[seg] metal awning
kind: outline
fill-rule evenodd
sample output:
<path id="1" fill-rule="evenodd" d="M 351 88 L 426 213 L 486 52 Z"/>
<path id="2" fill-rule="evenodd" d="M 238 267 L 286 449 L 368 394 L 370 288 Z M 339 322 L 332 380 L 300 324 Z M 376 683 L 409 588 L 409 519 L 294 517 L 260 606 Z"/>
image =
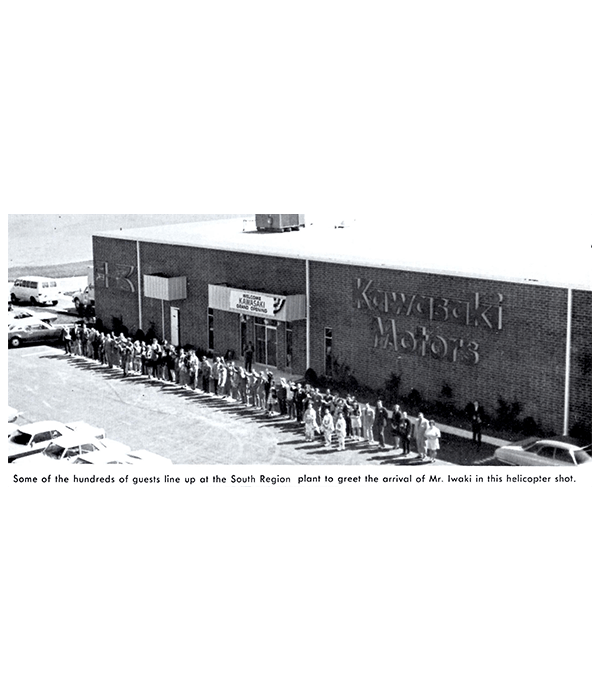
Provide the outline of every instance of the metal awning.
<path id="1" fill-rule="evenodd" d="M 246 315 L 261 317 L 283 321 L 293 321 L 306 319 L 306 295 L 279 295 L 218 285 L 208 284 L 209 296 L 209 307 L 215 309 Z"/>

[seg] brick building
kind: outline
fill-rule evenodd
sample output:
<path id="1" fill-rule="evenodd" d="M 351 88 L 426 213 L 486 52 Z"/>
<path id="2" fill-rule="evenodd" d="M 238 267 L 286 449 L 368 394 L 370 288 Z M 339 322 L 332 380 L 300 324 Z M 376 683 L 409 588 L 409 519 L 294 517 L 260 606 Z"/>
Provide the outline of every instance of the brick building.
<path id="1" fill-rule="evenodd" d="M 413 388 L 430 401 L 438 398 L 443 387 L 449 388 L 458 407 L 477 398 L 484 406 L 495 407 L 499 398 L 520 403 L 522 416 L 530 416 L 545 428 L 559 433 L 577 426 L 591 427 L 591 364 L 592 348 L 591 287 L 567 270 L 535 269 L 535 261 L 521 261 L 523 269 L 502 264 L 497 254 L 474 274 L 472 262 L 450 247 L 436 255 L 430 251 L 378 246 L 377 231 L 355 226 L 339 228 L 314 224 L 298 231 L 257 233 L 254 220 L 229 220 L 206 223 L 173 225 L 98 234 L 93 240 L 97 316 L 107 327 L 125 326 L 130 333 L 152 330 L 176 345 L 190 344 L 208 351 L 240 357 L 247 342 L 254 343 L 256 361 L 301 376 L 309 366 L 319 375 L 328 375 L 341 363 L 361 383 L 378 390 L 394 373 L 400 376 L 403 391 Z"/>

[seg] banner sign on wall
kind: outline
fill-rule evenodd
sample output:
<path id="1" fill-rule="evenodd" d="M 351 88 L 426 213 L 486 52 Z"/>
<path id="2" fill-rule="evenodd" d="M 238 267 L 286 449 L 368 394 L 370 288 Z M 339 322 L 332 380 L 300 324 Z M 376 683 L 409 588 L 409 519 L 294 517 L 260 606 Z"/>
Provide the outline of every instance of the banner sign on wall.
<path id="1" fill-rule="evenodd" d="M 230 310 L 240 313 L 269 317 L 275 317 L 283 308 L 287 297 L 280 297 L 266 294 L 237 290 L 230 290 Z"/>

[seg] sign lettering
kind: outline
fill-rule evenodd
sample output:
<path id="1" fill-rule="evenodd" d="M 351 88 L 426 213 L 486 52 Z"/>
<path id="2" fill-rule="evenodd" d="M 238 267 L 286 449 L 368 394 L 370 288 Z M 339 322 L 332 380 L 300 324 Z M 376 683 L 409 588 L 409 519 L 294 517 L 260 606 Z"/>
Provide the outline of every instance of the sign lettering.
<path id="1" fill-rule="evenodd" d="M 424 324 L 429 323 L 438 325 L 447 323 L 497 332 L 503 330 L 503 294 L 497 292 L 493 297 L 484 299 L 482 294 L 475 292 L 465 299 L 433 296 L 388 290 L 377 287 L 372 279 L 357 278 L 353 290 L 353 305 L 357 310 L 365 309 L 373 313 L 373 348 L 396 352 L 403 356 L 412 355 L 474 366 L 480 362 L 480 346 L 478 342 L 462 337 L 451 337 L 437 330 L 431 330 Z M 412 318 L 418 323 L 413 329 L 403 329 L 401 319 Z"/>
<path id="2" fill-rule="evenodd" d="M 275 317 L 283 308 L 287 298 L 260 293 L 231 290 L 229 305 L 231 310 L 240 313 L 269 317 Z"/>
<path id="3" fill-rule="evenodd" d="M 95 284 L 97 288 L 103 287 L 106 288 L 115 288 L 132 293 L 136 291 L 135 285 L 131 279 L 136 269 L 134 265 L 130 265 L 122 263 L 109 264 L 108 262 L 102 262 L 98 261 L 95 265 L 94 272 Z"/>
<path id="4" fill-rule="evenodd" d="M 435 322 L 451 322 L 466 326 L 478 327 L 499 331 L 503 329 L 502 305 L 505 297 L 500 293 L 496 293 L 494 301 L 484 301 L 478 291 L 468 299 L 457 299 L 386 290 L 374 286 L 374 281 L 357 278 L 353 291 L 353 304 L 356 309 L 366 309 L 384 315 L 416 317 L 424 321 Z"/>

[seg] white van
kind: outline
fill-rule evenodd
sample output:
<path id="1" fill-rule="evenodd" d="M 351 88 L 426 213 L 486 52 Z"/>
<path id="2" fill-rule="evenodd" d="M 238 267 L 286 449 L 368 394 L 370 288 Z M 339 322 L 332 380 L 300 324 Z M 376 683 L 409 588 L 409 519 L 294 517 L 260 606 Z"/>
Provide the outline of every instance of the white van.
<path id="1" fill-rule="evenodd" d="M 21 277 L 14 282 L 10 292 L 10 298 L 12 302 L 24 301 L 28 301 L 34 304 L 50 304 L 55 305 L 58 303 L 59 293 L 56 279 L 30 276 L 32 277 Z"/>

